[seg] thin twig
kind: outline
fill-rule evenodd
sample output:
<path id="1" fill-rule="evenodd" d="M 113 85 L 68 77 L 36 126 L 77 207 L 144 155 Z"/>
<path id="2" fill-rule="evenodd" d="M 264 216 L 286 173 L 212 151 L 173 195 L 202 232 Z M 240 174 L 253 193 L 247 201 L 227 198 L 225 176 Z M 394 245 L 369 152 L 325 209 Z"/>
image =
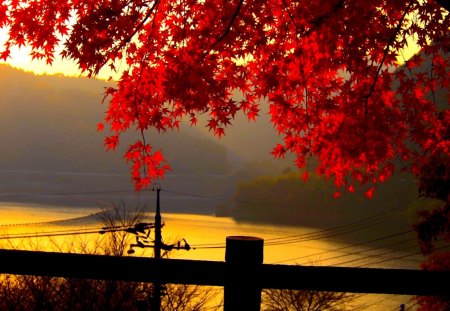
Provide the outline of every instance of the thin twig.
<path id="1" fill-rule="evenodd" d="M 411 77 L 411 79 L 415 80 L 414 79 L 414 76 L 410 68 L 406 65 L 407 61 L 404 56 L 403 52 L 400 49 L 400 54 L 404 62 L 404 68 L 405 66 L 408 71 Z"/>
<path id="2" fill-rule="evenodd" d="M 436 115 L 438 111 L 437 107 L 435 92 L 433 79 L 434 62 L 435 54 L 433 53 L 431 61 L 430 77 L 431 85 L 431 90 L 433 103 L 435 107 Z"/>
<path id="3" fill-rule="evenodd" d="M 365 104 L 364 102 L 365 110 L 365 115 L 367 115 L 368 109 L 368 101 L 374 91 L 375 87 L 385 60 L 388 54 L 389 50 L 391 46 L 395 41 L 397 35 L 402 25 L 404 20 L 410 9 L 415 0 L 411 0 L 403 13 L 403 14 L 398 23 L 394 32 L 389 39 L 387 44 L 384 50 L 383 56 L 377 69 L 375 77 L 367 95 L 365 97 Z"/>
<path id="4" fill-rule="evenodd" d="M 233 24 L 237 17 L 243 4 L 244 0 L 240 0 L 236 9 L 227 27 L 224 32 L 211 46 L 209 50 L 210 51 L 227 36 L 229 33 Z M 210 53 L 208 52 L 205 56 Z"/>
<path id="5" fill-rule="evenodd" d="M 115 51 L 118 51 L 124 48 L 142 28 L 150 17 L 156 8 L 159 3 L 160 0 L 155 0 L 151 8 L 149 9 L 144 17 L 134 30 L 128 37 L 124 39 L 118 44 L 114 45 L 114 47 L 109 50 L 107 54 L 110 54 Z M 95 74 L 99 74 L 97 73 L 108 63 L 109 59 L 109 57 L 105 57 L 107 58 L 95 68 Z"/>
<path id="6" fill-rule="evenodd" d="M 337 2 L 332 9 L 332 10 L 318 17 L 314 20 L 309 23 L 315 26 L 310 28 L 301 35 L 308 35 L 317 29 L 322 23 L 330 18 L 333 14 L 337 12 L 337 10 L 343 7 L 345 0 L 341 0 Z"/>
<path id="7" fill-rule="evenodd" d="M 296 30 L 296 33 L 299 33 L 299 30 L 297 24 L 295 22 L 294 15 L 293 17 L 292 13 L 289 8 L 286 2 L 286 0 L 283 0 L 283 2 L 285 9 L 288 14 L 292 24 L 293 24 Z"/>

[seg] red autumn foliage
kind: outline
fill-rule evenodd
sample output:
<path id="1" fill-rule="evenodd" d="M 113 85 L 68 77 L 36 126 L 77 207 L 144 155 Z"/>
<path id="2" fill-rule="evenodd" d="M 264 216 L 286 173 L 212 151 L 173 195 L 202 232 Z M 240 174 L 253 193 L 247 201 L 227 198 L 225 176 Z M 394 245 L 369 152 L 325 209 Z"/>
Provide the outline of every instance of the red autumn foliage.
<path id="1" fill-rule="evenodd" d="M 0 58 L 7 59 L 13 46 L 30 46 L 32 57 L 52 63 L 59 43 L 64 47 L 62 56 L 76 61 L 81 69 L 89 75 L 96 75 L 103 66 L 123 70 L 116 87 L 106 90 L 106 99 L 109 103 L 105 119 L 111 133 L 105 140 L 107 149 L 115 149 L 123 133 L 131 129 L 143 133 L 151 127 L 162 132 L 177 128 L 183 119 L 195 124 L 199 115 L 208 115 L 207 127 L 220 138 L 238 113 L 243 113 L 252 121 L 260 114 L 260 99 L 265 98 L 269 100 L 271 120 L 283 139 L 272 153 L 279 158 L 287 152 L 295 154 L 299 168 L 304 166 L 308 158 L 318 158 L 318 172 L 328 178 L 333 178 L 336 186 L 354 189 L 356 184 L 372 184 L 369 188 L 389 178 L 402 160 L 401 168 L 415 170 L 430 157 L 428 142 L 438 126 L 437 107 L 434 94 L 441 90 L 449 90 L 449 58 L 445 57 L 450 45 L 449 34 L 450 18 L 447 1 L 375 0 L 369 2 L 357 0 L 308 1 L 286 0 L 226 0 L 153 0 L 11 0 L 0 3 L 0 27 L 6 29 L 9 37 L 0 51 Z M 143 140 L 129 147 L 125 157 L 132 165 L 132 176 L 137 190 L 163 175 L 168 166 L 161 153 L 152 151 L 152 147 Z M 399 69 L 396 61 L 409 38 L 415 37 L 423 53 Z M 432 63 L 424 70 L 418 69 L 424 59 Z M 448 97 L 441 109 L 448 109 Z"/>
<path id="2" fill-rule="evenodd" d="M 433 133 L 427 142 L 427 146 L 426 151 L 429 155 L 427 159 L 421 163 L 419 185 L 419 192 L 422 196 L 436 199 L 444 203 L 431 210 L 424 210 L 419 213 L 419 219 L 414 225 L 422 252 L 426 256 L 426 260 L 422 265 L 422 269 L 439 271 L 446 270 L 450 270 L 450 253 L 448 250 L 450 243 L 450 154 L 448 151 L 450 144 L 450 111 L 445 111 L 438 114 L 438 119 L 437 126 L 433 129 Z M 445 311 L 450 309 L 450 297 L 416 297 L 415 300 L 419 306 L 418 310 L 425 311 Z"/>
<path id="3" fill-rule="evenodd" d="M 450 296 L 420 296 L 413 298 L 418 306 L 417 311 L 446 311 L 450 309 Z M 429 256 L 426 261 L 422 265 L 423 270 L 445 271 L 450 271 L 450 252 L 446 251 L 448 252 L 437 253 Z"/>

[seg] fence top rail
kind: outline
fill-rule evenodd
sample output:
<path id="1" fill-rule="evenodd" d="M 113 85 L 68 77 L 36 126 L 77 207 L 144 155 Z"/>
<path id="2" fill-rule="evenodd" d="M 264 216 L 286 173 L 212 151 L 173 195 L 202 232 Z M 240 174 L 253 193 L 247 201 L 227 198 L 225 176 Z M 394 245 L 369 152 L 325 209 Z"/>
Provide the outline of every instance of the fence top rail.
<path id="1" fill-rule="evenodd" d="M 310 290 L 343 292 L 415 295 L 449 296 L 450 292 L 450 271 L 435 271 L 392 269 L 340 267 L 306 266 L 259 264 L 239 266 L 235 264 L 231 265 L 224 262 L 175 259 L 160 259 L 141 257 L 130 257 L 44 252 L 17 250 L 0 250 L 0 274 L 30 275 L 73 278 L 121 280 L 125 281 L 224 286 L 230 277 L 238 277 L 244 279 L 252 279 L 263 288 Z"/>

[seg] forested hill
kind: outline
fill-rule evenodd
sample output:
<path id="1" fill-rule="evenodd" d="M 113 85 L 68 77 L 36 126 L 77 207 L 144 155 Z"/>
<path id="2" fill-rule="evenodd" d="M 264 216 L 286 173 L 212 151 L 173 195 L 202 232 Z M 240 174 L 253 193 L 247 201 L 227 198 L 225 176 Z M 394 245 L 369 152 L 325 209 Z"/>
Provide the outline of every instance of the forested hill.
<path id="1" fill-rule="evenodd" d="M 362 219 L 366 219 L 367 223 L 358 224 L 363 226 L 368 225 L 373 221 L 383 223 L 390 219 L 398 226 L 402 228 L 409 228 L 410 223 L 416 219 L 416 211 L 434 202 L 419 198 L 416 181 L 413 176 L 406 174 L 400 174 L 396 175 L 385 183 L 378 186 L 372 199 L 366 198 L 364 194 L 365 188 L 359 188 L 354 193 L 344 192 L 337 198 L 332 197 L 336 190 L 333 184 L 314 174 L 310 174 L 310 178 L 307 183 L 301 179 L 300 174 L 291 172 L 278 176 L 257 177 L 239 184 L 233 199 L 233 205 L 223 206 L 218 212 L 233 217 L 238 220 L 285 224 L 327 228 L 348 223 Z"/>
<path id="2" fill-rule="evenodd" d="M 0 123 L 0 145 L 2 149 L 0 160 L 0 169 L 21 170 L 59 170 L 81 172 L 127 172 L 127 165 L 122 158 L 124 149 L 127 145 L 127 140 L 121 145 L 121 149 L 116 152 L 107 152 L 103 145 L 104 133 L 96 133 L 96 124 L 102 120 L 106 104 L 101 105 L 102 95 L 106 82 L 94 79 L 70 78 L 59 76 L 38 76 L 1 65 L 0 70 L 0 84 L 2 88 Z M 179 174 L 194 173 L 225 174 L 231 170 L 225 148 L 203 137 L 194 137 L 185 131 L 162 135 L 150 134 L 148 140 L 157 148 L 163 149 L 175 172 Z M 140 137 L 137 135 L 129 135 L 129 141 Z"/>
<path id="3" fill-rule="evenodd" d="M 0 123 L 0 187 L 1 201 L 11 201 L 73 205 L 86 204 L 72 198 L 41 196 L 11 196 L 10 193 L 38 193 L 107 191 L 113 189 L 128 189 L 133 192 L 127 165 L 122 156 L 129 142 L 139 138 L 139 133 L 129 133 L 123 138 L 117 152 L 107 152 L 103 144 L 104 133 L 98 133 L 96 125 L 103 120 L 107 104 L 102 104 L 103 92 L 109 82 L 84 78 L 70 78 L 62 76 L 37 76 L 0 63 L 0 84 L 2 88 Z M 237 181 L 253 176 L 278 173 L 291 162 L 274 160 L 269 154 L 277 136 L 271 125 L 267 122 L 249 124 L 245 118 L 239 117 L 224 138 L 219 140 L 203 128 L 204 122 L 193 128 L 183 123 L 180 131 L 168 132 L 161 135 L 155 132 L 146 133 L 146 138 L 155 148 L 162 150 L 172 169 L 161 183 L 166 189 L 208 197 L 227 197 L 233 193 Z M 172 204 L 166 200 L 166 211 L 213 213 L 218 202 L 184 197 Z M 128 200 L 132 195 L 120 194 L 91 197 L 87 205 L 96 200 Z"/>
<path id="4" fill-rule="evenodd" d="M 37 76 L 0 64 L 0 84 L 2 88 L 0 99 L 1 112 L 0 117 L 0 201 L 8 201 L 71 206 L 85 205 L 94 206 L 99 202 L 124 201 L 133 203 L 136 197 L 130 178 L 127 164 L 123 158 L 124 150 L 131 141 L 140 137 L 137 133 L 131 133 L 123 139 L 117 151 L 107 152 L 103 144 L 104 133 L 98 133 L 96 125 L 103 119 L 107 104 L 102 104 L 103 91 L 108 82 L 93 79 L 56 76 Z M 221 190 L 230 188 L 205 180 L 204 176 L 228 176 L 234 170 L 230 160 L 238 157 L 214 140 L 190 128 L 183 128 L 182 130 L 161 135 L 154 132 L 146 133 L 146 139 L 157 149 L 162 149 L 172 168 L 168 175 L 161 183 L 165 188 L 177 191 L 185 190 L 189 183 L 189 192 L 205 194 L 211 196 L 221 196 L 225 193 Z M 174 203 L 165 200 L 166 211 L 178 211 L 206 213 L 214 211 L 215 206 L 206 203 L 200 211 L 197 202 L 178 200 Z M 48 196 L 47 193 L 68 193 L 105 192 L 116 189 L 130 190 L 130 193 L 122 193 L 76 197 L 70 196 Z"/>

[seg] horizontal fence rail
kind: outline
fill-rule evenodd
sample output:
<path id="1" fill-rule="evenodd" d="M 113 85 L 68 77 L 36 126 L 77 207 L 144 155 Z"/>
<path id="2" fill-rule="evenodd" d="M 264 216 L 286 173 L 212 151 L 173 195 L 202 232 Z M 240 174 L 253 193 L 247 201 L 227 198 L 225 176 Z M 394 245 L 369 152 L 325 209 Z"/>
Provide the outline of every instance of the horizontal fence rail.
<path id="1" fill-rule="evenodd" d="M 117 280 L 139 282 L 224 286 L 230 278 L 243 277 L 252 278 L 252 282 L 262 288 L 305 290 L 363 293 L 412 295 L 437 296 L 450 296 L 450 272 L 393 269 L 334 267 L 279 265 L 264 264 L 256 265 L 245 265 L 245 271 L 234 265 L 226 262 L 144 258 L 60 253 L 14 250 L 0 250 L 0 274 L 32 275 L 71 278 Z"/>

